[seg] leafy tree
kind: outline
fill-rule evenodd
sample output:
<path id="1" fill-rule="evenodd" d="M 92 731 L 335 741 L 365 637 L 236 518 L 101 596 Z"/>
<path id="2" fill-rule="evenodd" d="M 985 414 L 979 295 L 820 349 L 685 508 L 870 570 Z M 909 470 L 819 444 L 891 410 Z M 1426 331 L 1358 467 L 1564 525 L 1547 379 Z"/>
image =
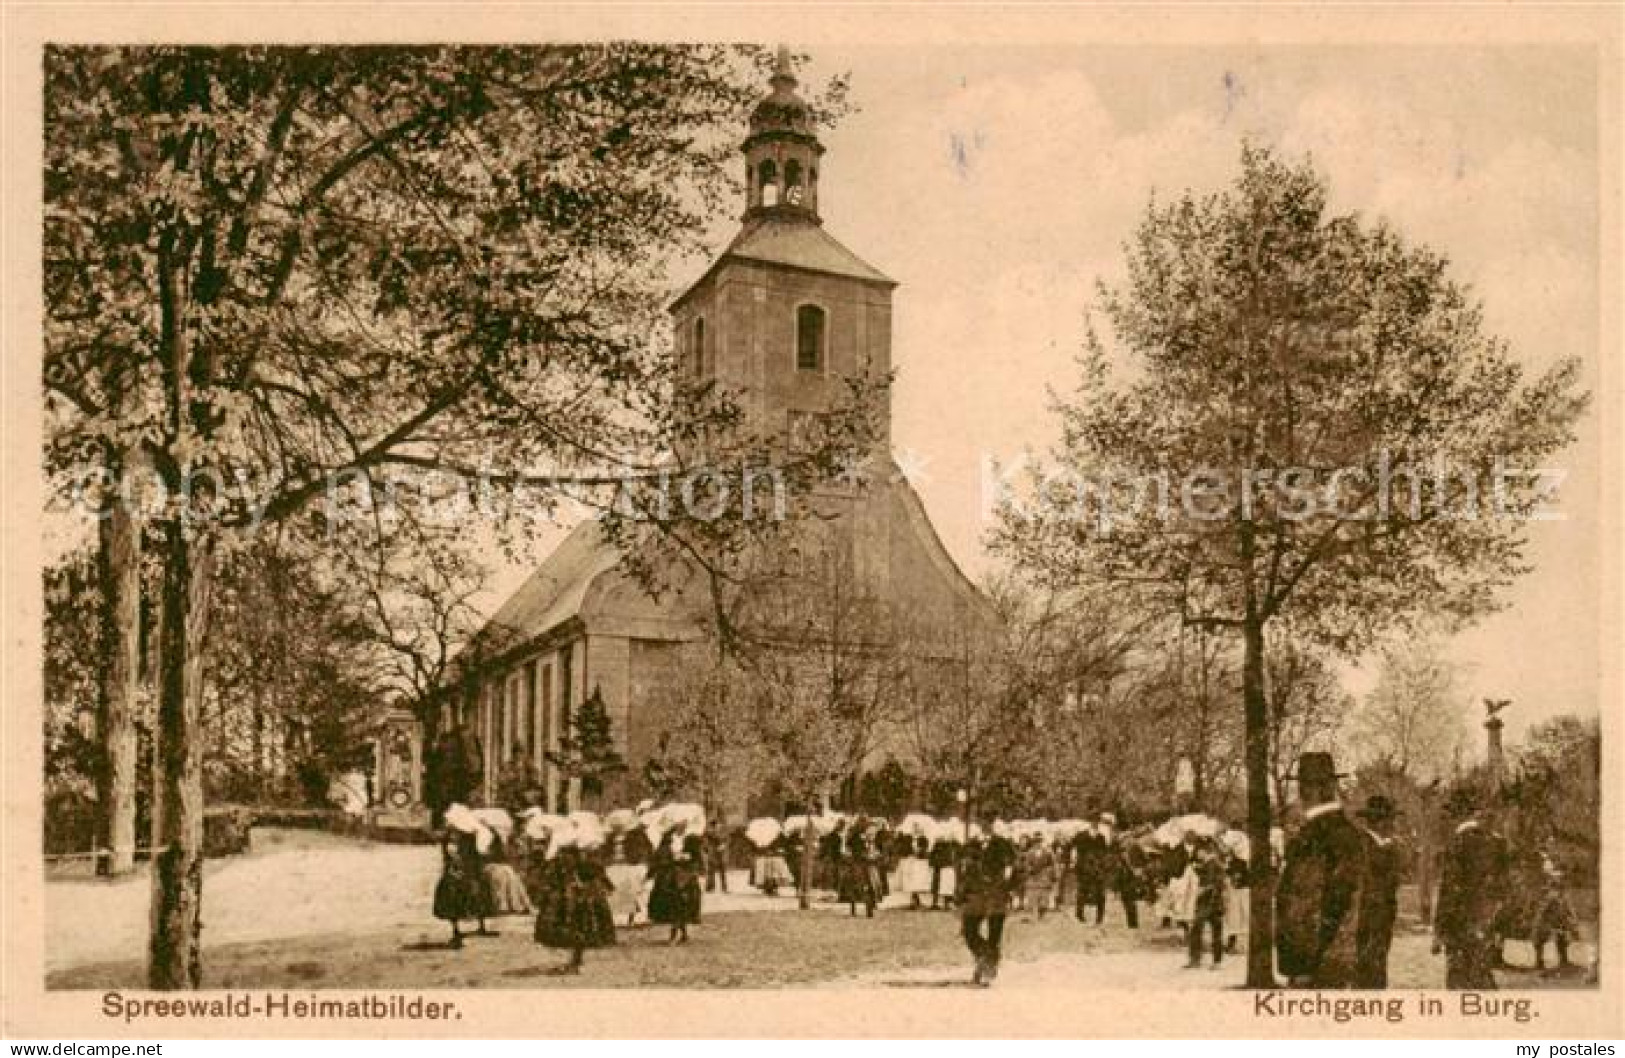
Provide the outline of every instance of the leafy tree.
<path id="1" fill-rule="evenodd" d="M 1008 497 L 999 543 L 1016 560 L 1061 584 L 1134 583 L 1161 592 L 1189 625 L 1224 630 L 1241 640 L 1248 829 L 1253 849 L 1268 849 L 1271 808 L 1269 704 L 1265 689 L 1266 635 L 1281 620 L 1311 643 L 1355 654 L 1385 631 L 1426 612 L 1466 620 L 1495 606 L 1497 591 L 1526 567 L 1524 518 L 1548 500 L 1546 482 L 1528 472 L 1568 445 L 1588 399 L 1577 390 L 1578 364 L 1570 359 L 1531 379 L 1502 341 L 1483 332 L 1481 309 L 1438 252 L 1412 245 L 1387 225 L 1329 212 L 1326 181 L 1308 164 L 1289 164 L 1266 150 L 1246 148 L 1235 185 L 1213 196 L 1152 203 L 1127 249 L 1127 282 L 1100 291 L 1108 333 L 1090 332 L 1077 393 L 1056 403 L 1064 431 L 1053 462 L 1024 495 Z M 1273 986 L 1273 864 L 1262 854 L 1252 860 L 1248 985 Z"/>
<path id="2" fill-rule="evenodd" d="M 627 766 L 617 747 L 610 717 L 599 687 L 595 686 L 572 717 L 567 729 L 560 734 L 558 747 L 545 755 L 568 779 L 579 780 L 588 804 L 595 803 L 602 793 L 608 780 L 626 771 Z"/>
<path id="3" fill-rule="evenodd" d="M 686 797 L 713 808 L 748 797 L 760 779 L 769 778 L 753 723 L 748 677 L 733 660 L 719 660 L 707 650 L 689 650 L 674 675 L 649 704 L 654 714 L 663 718 L 654 753 L 646 761 L 641 779 L 651 795 L 663 801 Z"/>
<path id="4" fill-rule="evenodd" d="M 1514 769 L 1504 797 L 1513 814 L 1509 836 L 1528 853 L 1544 851 L 1579 884 L 1595 885 L 1599 879 L 1601 806 L 1601 732 L 1598 718 L 1562 715 L 1532 728 L 1514 753 Z"/>
<path id="5" fill-rule="evenodd" d="M 545 784 L 540 768 L 522 752 L 516 750 L 500 771 L 497 782 L 496 803 L 516 813 L 530 807 L 545 805 Z"/>
<path id="6" fill-rule="evenodd" d="M 413 474 L 450 473 L 544 508 L 569 488 L 603 486 L 658 464 L 665 425 L 650 418 L 670 390 L 671 358 L 658 341 L 665 260 L 698 247 L 707 223 L 733 186 L 732 147 L 710 133 L 734 122 L 755 97 L 755 49 L 619 43 L 584 47 L 51 47 L 44 62 L 47 463 L 62 488 L 140 474 L 162 495 L 139 508 L 159 567 L 154 908 L 148 982 L 157 989 L 198 986 L 203 822 L 201 735 L 203 656 L 221 541 L 290 518 L 313 521 L 340 545 L 365 543 L 380 504 Z M 139 548 L 110 548 L 121 586 Z M 120 635 L 135 635 L 121 607 Z"/>
<path id="7" fill-rule="evenodd" d="M 385 660 L 362 591 L 327 561 L 330 553 L 284 531 L 233 542 L 221 550 L 209 631 L 202 720 L 205 791 L 212 798 L 324 806 L 331 781 L 348 770 L 371 767 L 371 740 L 388 699 L 381 669 Z"/>
<path id="8" fill-rule="evenodd" d="M 1423 921 L 1431 921 L 1437 856 L 1448 836 L 1438 812 L 1449 780 L 1455 778 L 1467 736 L 1468 703 L 1461 685 L 1459 667 L 1449 660 L 1438 637 L 1423 633 L 1414 638 L 1387 644 L 1379 653 L 1377 684 L 1351 714 L 1348 741 L 1362 787 L 1388 795 L 1404 811 L 1399 825 L 1413 853 Z"/>
<path id="9" fill-rule="evenodd" d="M 747 708 L 767 765 L 781 780 L 790 799 L 808 805 L 827 803 L 849 778 L 859 773 L 875 747 L 878 732 L 899 714 L 905 686 L 899 626 L 882 602 L 858 582 L 853 565 L 852 538 L 842 521 L 827 526 L 803 524 L 799 539 L 804 548 L 795 569 L 769 567 L 763 580 L 745 582 L 744 601 L 732 619 L 737 662 L 748 680 Z M 800 903 L 803 910 L 810 906 L 811 841 L 805 844 Z"/>

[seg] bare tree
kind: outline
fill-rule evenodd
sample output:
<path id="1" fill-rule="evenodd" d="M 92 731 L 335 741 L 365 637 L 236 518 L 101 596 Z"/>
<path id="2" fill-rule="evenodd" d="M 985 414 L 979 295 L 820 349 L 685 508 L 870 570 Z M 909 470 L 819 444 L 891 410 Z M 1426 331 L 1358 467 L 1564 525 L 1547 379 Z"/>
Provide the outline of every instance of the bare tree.
<path id="1" fill-rule="evenodd" d="M 1267 671 L 1267 693 L 1270 717 L 1270 766 L 1277 809 L 1287 805 L 1287 781 L 1300 754 L 1310 750 L 1337 751 L 1339 737 L 1355 707 L 1354 698 L 1344 691 L 1328 659 L 1309 645 L 1295 642 L 1283 631 L 1271 640 Z"/>
<path id="2" fill-rule="evenodd" d="M 1350 742 L 1355 761 L 1421 782 L 1446 775 L 1466 742 L 1469 702 L 1461 685 L 1459 668 L 1447 658 L 1437 638 L 1423 637 L 1388 646 L 1381 652 L 1376 686 L 1355 711 L 1351 722 Z"/>

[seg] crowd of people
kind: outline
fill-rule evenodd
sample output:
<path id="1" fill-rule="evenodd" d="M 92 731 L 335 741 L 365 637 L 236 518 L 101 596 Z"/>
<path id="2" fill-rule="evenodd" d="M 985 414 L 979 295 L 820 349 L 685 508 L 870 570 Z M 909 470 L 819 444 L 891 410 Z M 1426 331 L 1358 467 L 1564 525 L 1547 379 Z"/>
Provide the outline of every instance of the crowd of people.
<path id="1" fill-rule="evenodd" d="M 1387 962 L 1397 916 L 1402 859 L 1393 830 L 1397 809 L 1387 798 L 1374 794 L 1351 819 L 1338 797 L 1339 774 L 1329 753 L 1306 753 L 1295 770 L 1304 821 L 1287 845 L 1276 893 L 1276 950 L 1278 968 L 1293 984 L 1315 988 L 1386 988 Z M 1516 892 L 1513 849 L 1496 827 L 1484 791 L 1462 785 L 1452 790 L 1443 807 L 1450 832 L 1439 861 L 1440 874 L 1433 915 L 1433 952 L 1445 956 L 1446 988 L 1478 991 L 1497 988 L 1494 971 L 1502 967 L 1504 942 L 1514 929 L 1509 917 L 1530 894 Z M 1555 944 L 1560 966 L 1567 968 L 1576 921 L 1563 889 L 1561 871 L 1549 856 L 1541 855 L 1541 887 L 1529 932 L 1538 968 L 1543 967 L 1547 943 Z"/>
<path id="2" fill-rule="evenodd" d="M 770 898 L 788 890 L 842 903 L 851 917 L 873 918 L 884 902 L 904 910 L 957 912 L 977 985 L 998 977 L 1006 919 L 1013 913 L 1036 918 L 1067 909 L 1081 922 L 1103 925 L 1109 902 L 1119 903 L 1125 927 L 1139 929 L 1143 912 L 1159 927 L 1183 930 L 1187 967 L 1217 966 L 1246 943 L 1250 913 L 1248 835 L 1210 816 L 1191 814 L 1121 830 L 1111 811 L 1091 820 L 996 820 L 988 824 L 911 814 L 897 821 L 831 812 L 752 820 L 735 835 L 696 804 L 644 805 L 632 810 L 557 816 L 533 807 L 516 814 L 455 804 L 444 813 L 443 871 L 435 893 L 434 914 L 452 925 L 451 946 L 462 947 L 465 922 L 484 935 L 492 916 L 534 914 L 536 942 L 569 953 L 560 973 L 579 973 L 586 950 L 614 944 L 617 925 L 633 926 L 641 919 L 668 927 L 668 944 L 683 945 L 701 914 L 704 890 L 727 889 L 731 846 L 749 847 L 749 885 Z M 1289 840 L 1278 828 L 1270 835 L 1273 854 L 1283 864 L 1275 895 L 1277 966 L 1294 985 L 1319 988 L 1385 988 L 1403 866 L 1392 801 L 1375 794 L 1357 812 L 1344 811 L 1331 756 L 1309 752 L 1297 764 L 1302 819 Z M 1470 795 L 1459 794 L 1446 805 L 1457 824 L 1444 855 L 1435 922 L 1436 950 L 1446 956 L 1448 987 L 1490 989 L 1501 946 L 1496 922 L 1509 888 L 1507 845 L 1480 817 Z M 1539 954 L 1551 940 L 1565 965 L 1575 923 L 1555 883 L 1540 908 L 1535 940 Z"/>
<path id="3" fill-rule="evenodd" d="M 989 826 L 912 814 L 897 822 L 831 812 L 822 815 L 752 820 L 739 835 L 750 848 L 749 884 L 767 897 L 804 890 L 845 905 L 852 917 L 872 918 L 889 896 L 904 910 L 957 912 L 978 983 L 990 984 L 999 971 L 1005 918 L 1014 911 L 1038 918 L 1070 907 L 1079 920 L 1103 924 L 1109 894 L 1121 901 L 1127 925 L 1138 927 L 1140 904 L 1154 899 L 1167 925 L 1194 924 L 1206 898 L 1184 881 L 1202 875 L 1201 835 L 1227 837 L 1213 848 L 1230 849 L 1241 836 L 1202 816 L 1119 833 L 1115 816 L 1104 812 L 1096 821 L 993 821 Z M 704 890 L 728 890 L 729 834 L 697 805 L 640 806 L 635 810 L 553 816 L 533 807 L 513 815 L 502 809 L 468 807 L 458 803 L 443 812 L 442 871 L 434 896 L 434 914 L 451 926 L 450 946 L 461 949 L 465 937 L 489 935 L 489 918 L 533 914 L 536 942 L 569 953 L 559 973 L 579 973 L 587 950 L 614 943 L 617 925 L 633 926 L 643 920 L 669 927 L 668 943 L 682 945 L 700 918 Z"/>
<path id="4" fill-rule="evenodd" d="M 463 948 L 466 922 L 475 925 L 472 935 L 489 935 L 488 919 L 508 915 L 535 915 L 534 939 L 540 944 L 569 954 L 559 973 L 579 974 L 587 950 L 614 944 L 619 921 L 632 924 L 640 913 L 670 929 L 668 943 L 685 944 L 701 912 L 701 880 L 705 870 L 704 815 L 695 805 L 672 805 L 651 813 L 615 812 L 604 818 L 586 811 L 559 817 L 532 807 L 515 816 L 499 808 L 473 809 L 458 803 L 443 812 L 442 869 L 433 897 L 433 914 L 451 925 L 450 947 Z"/>

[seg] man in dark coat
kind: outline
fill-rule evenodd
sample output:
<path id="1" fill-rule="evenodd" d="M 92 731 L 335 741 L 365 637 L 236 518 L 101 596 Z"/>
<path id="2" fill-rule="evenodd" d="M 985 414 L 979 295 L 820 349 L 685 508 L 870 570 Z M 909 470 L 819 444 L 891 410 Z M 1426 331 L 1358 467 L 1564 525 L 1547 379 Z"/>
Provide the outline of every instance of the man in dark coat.
<path id="1" fill-rule="evenodd" d="M 945 905 L 951 909 L 954 904 L 956 894 L 952 885 L 944 886 L 944 872 L 956 871 L 961 853 L 960 843 L 945 835 L 932 842 L 928 857 L 928 864 L 931 870 L 931 909 L 936 910 Z"/>
<path id="2" fill-rule="evenodd" d="M 1295 774 L 1304 811 L 1304 822 L 1287 846 L 1276 898 L 1278 964 L 1293 986 L 1326 989 L 1356 986 L 1357 932 L 1366 865 L 1366 842 L 1360 829 L 1344 814 L 1337 793 L 1338 776 L 1331 754 L 1314 752 L 1301 755 Z"/>
<path id="3" fill-rule="evenodd" d="M 1085 909 L 1094 909 L 1094 922 L 1098 925 L 1103 922 L 1106 896 L 1106 874 L 1108 850 L 1105 840 L 1098 832 L 1092 828 L 1081 831 L 1072 842 L 1074 872 L 1076 880 L 1076 917 L 1079 922 L 1085 922 Z"/>
<path id="4" fill-rule="evenodd" d="M 721 818 L 714 818 L 704 837 L 706 876 L 705 891 L 714 893 L 719 887 L 724 894 L 728 893 L 728 832 Z"/>
<path id="5" fill-rule="evenodd" d="M 1365 806 L 1358 812 L 1366 844 L 1366 878 L 1362 888 L 1357 935 L 1356 987 L 1364 989 L 1385 989 L 1387 985 L 1387 963 L 1397 916 L 1397 894 L 1401 878 L 1402 850 L 1394 836 L 1394 821 L 1397 811 L 1389 798 L 1379 794 L 1368 798 Z"/>
<path id="6" fill-rule="evenodd" d="M 1485 991 L 1497 987 L 1493 972 L 1499 956 L 1499 938 L 1493 924 L 1507 896 L 1509 856 L 1505 841 L 1481 819 L 1476 792 L 1463 786 L 1452 793 L 1445 806 L 1447 816 L 1457 824 L 1444 852 L 1435 911 L 1435 953 L 1443 951 L 1447 959 L 1446 988 Z"/>
<path id="7" fill-rule="evenodd" d="M 812 887 L 834 890 L 838 893 L 840 889 L 846 840 L 844 821 L 838 821 L 832 831 L 819 837 L 818 842 L 818 858 Z"/>
<path id="8" fill-rule="evenodd" d="M 1138 929 L 1138 902 L 1140 894 L 1140 863 L 1136 862 L 1138 851 L 1135 845 L 1121 843 L 1116 833 L 1117 817 L 1111 811 L 1100 814 L 1097 830 L 1105 849 L 1101 865 L 1103 883 L 1116 892 L 1122 904 L 1128 929 Z"/>
<path id="9" fill-rule="evenodd" d="M 973 839 L 965 848 L 959 869 L 959 907 L 962 920 L 962 937 L 975 960 L 974 983 L 983 986 L 990 985 L 997 975 L 1002 952 L 1002 934 L 1010 905 L 1016 854 L 1013 845 L 1002 836 L 993 835 L 985 839 Z"/>

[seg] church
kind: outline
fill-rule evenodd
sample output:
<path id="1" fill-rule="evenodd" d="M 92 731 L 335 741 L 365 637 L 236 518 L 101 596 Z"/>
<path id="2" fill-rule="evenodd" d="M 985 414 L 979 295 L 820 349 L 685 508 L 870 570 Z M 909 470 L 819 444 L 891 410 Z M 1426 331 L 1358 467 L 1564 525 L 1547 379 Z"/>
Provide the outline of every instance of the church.
<path id="1" fill-rule="evenodd" d="M 682 369 L 699 379 L 711 379 L 737 393 L 745 414 L 794 436 L 839 398 L 845 377 L 890 375 L 893 280 L 841 244 L 825 229 L 819 207 L 819 184 L 825 151 L 783 51 L 766 96 L 754 109 L 742 148 L 747 165 L 747 199 L 740 231 L 702 275 L 672 302 L 670 310 Z M 481 793 L 489 803 L 503 770 L 522 760 L 536 768 L 550 811 L 579 807 L 582 793 L 547 760 L 588 695 L 599 695 L 628 770 L 603 793 L 601 806 L 630 805 L 652 792 L 645 788 L 643 764 L 657 752 L 672 721 L 668 692 L 701 655 L 708 632 L 701 608 L 671 592 L 656 598 L 622 569 L 621 555 L 591 519 L 575 529 L 491 618 L 481 638 L 503 646 L 480 661 L 429 721 L 430 733 L 460 730 L 478 750 Z M 990 619 L 990 606 L 943 547 L 918 496 L 890 457 L 890 397 L 881 411 L 879 469 L 868 486 L 846 500 L 824 534 L 834 540 L 862 593 L 892 614 L 941 614 L 937 627 L 964 629 Z M 915 642 L 913 649 L 950 655 L 951 646 Z"/>

